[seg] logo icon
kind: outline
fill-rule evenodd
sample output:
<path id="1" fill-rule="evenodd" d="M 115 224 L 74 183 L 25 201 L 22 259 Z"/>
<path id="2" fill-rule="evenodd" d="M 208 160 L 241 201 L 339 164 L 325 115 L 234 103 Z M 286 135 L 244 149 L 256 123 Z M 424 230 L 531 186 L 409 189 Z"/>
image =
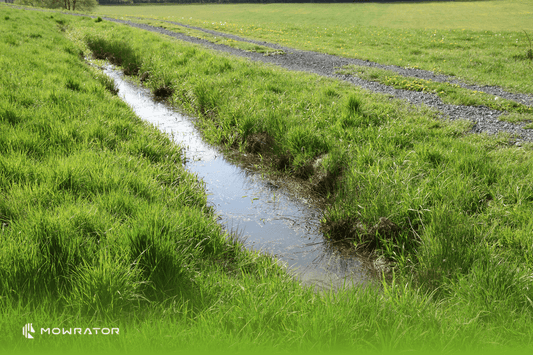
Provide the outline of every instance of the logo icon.
<path id="1" fill-rule="evenodd" d="M 36 332 L 35 331 L 32 325 L 32 323 L 27 323 L 23 328 L 23 334 L 26 338 L 31 339 L 33 339 L 33 336 L 30 334 L 32 333 Z"/>

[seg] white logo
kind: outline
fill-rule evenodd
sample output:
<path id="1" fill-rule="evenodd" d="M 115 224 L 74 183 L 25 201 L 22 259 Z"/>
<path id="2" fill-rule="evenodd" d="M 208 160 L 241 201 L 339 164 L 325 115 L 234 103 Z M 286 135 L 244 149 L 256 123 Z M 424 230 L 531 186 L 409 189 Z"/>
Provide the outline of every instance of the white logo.
<path id="1" fill-rule="evenodd" d="M 59 328 L 40 328 L 40 334 L 43 335 L 45 334 L 50 335 L 103 335 L 119 335 L 119 328 Z M 24 336 L 28 339 L 34 339 L 34 336 L 30 333 L 35 333 L 32 323 L 28 323 L 23 327 L 22 332 Z"/>
<path id="2" fill-rule="evenodd" d="M 26 338 L 31 339 L 33 339 L 33 336 L 29 333 L 34 333 L 35 331 L 33 328 L 32 323 L 27 323 L 23 328 L 23 334 Z"/>

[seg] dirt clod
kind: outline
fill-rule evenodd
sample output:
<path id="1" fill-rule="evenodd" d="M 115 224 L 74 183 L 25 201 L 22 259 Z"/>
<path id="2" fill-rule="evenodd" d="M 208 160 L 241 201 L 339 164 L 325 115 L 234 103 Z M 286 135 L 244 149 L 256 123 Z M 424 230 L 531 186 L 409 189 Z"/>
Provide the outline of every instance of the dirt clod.
<path id="1" fill-rule="evenodd" d="M 154 90 L 153 94 L 158 98 L 167 98 L 171 96 L 173 94 L 174 90 L 173 88 L 166 86 L 162 86 Z"/>
<path id="2" fill-rule="evenodd" d="M 267 152 L 271 150 L 274 144 L 274 140 L 266 131 L 261 133 L 257 133 L 249 135 L 246 139 L 246 151 L 250 153 L 255 154 Z"/>
<path id="3" fill-rule="evenodd" d="M 275 165 L 276 166 L 278 170 L 283 171 L 290 168 L 292 165 L 292 157 L 288 150 L 287 152 L 278 156 Z"/>
<path id="4" fill-rule="evenodd" d="M 139 78 L 140 82 L 143 83 L 148 80 L 150 75 L 149 72 L 145 72 L 141 74 Z"/>
<path id="5" fill-rule="evenodd" d="M 299 167 L 298 167 L 294 173 L 295 176 L 302 179 L 307 179 L 312 175 L 314 174 L 314 169 L 312 164 L 308 162 L 308 163 L 305 164 Z"/>

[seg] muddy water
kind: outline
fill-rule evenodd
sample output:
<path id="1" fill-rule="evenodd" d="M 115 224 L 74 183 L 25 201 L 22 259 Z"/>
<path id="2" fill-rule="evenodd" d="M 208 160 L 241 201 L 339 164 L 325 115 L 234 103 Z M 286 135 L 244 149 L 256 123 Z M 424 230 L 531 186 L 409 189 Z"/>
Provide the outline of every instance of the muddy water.
<path id="1" fill-rule="evenodd" d="M 176 112 L 165 104 L 154 101 L 149 90 L 122 79 L 124 75 L 108 66 L 103 72 L 114 79 L 119 89 L 118 95 L 129 105 L 140 118 L 153 124 L 162 131 L 171 134 L 175 142 L 183 147 L 186 155 L 186 168 L 199 176 L 206 184 L 209 204 L 214 206 L 221 222 L 230 230 L 238 229 L 245 237 L 247 247 L 262 251 L 274 255 L 305 284 L 315 286 L 321 289 L 362 283 L 369 277 L 366 269 L 358 259 L 338 247 L 331 245 L 318 229 L 322 212 L 309 201 L 288 191 L 259 173 L 239 167 L 229 162 L 218 149 L 203 142 L 201 136 L 194 126 L 193 119 Z"/>

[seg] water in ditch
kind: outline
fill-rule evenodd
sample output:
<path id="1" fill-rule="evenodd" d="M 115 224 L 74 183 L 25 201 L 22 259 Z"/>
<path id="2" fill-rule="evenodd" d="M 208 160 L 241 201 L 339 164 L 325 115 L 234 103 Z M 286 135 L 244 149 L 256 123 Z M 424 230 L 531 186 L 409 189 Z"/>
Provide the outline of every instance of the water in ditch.
<path id="1" fill-rule="evenodd" d="M 171 135 L 176 143 L 184 148 L 187 163 L 185 167 L 205 182 L 210 206 L 214 206 L 221 222 L 230 230 L 238 229 L 245 237 L 247 247 L 274 255 L 279 260 L 305 285 L 312 285 L 319 289 L 326 289 L 363 283 L 369 276 L 363 262 L 344 250 L 329 243 L 319 230 L 320 219 L 323 213 L 308 200 L 289 191 L 260 173 L 237 166 L 228 161 L 218 149 L 205 143 L 194 126 L 193 119 L 177 112 L 165 104 L 154 100 L 149 90 L 123 79 L 123 74 L 109 66 L 104 69 L 105 74 L 114 79 L 119 91 L 118 95 L 129 105 L 140 118 L 153 124 L 162 131 Z"/>

